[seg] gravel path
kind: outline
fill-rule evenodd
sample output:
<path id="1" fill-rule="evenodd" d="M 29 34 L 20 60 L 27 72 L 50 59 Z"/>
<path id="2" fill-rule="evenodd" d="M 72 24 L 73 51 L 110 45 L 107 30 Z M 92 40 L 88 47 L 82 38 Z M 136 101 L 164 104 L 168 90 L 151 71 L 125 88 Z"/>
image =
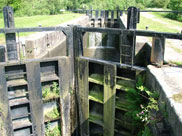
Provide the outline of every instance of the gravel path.
<path id="1" fill-rule="evenodd" d="M 166 39 L 165 54 L 165 60 L 169 62 L 170 61 L 181 61 L 182 63 L 182 40 Z M 173 28 L 177 30 L 182 29 L 182 27 L 177 26 L 173 26 L 167 22 L 165 22 L 162 20 L 156 17 L 156 16 L 149 13 L 143 12 L 145 13 L 140 14 L 143 16 L 147 18 L 153 19 L 152 20 L 155 22 L 159 22 L 165 25 L 167 25 L 167 27 Z M 150 42 L 151 44 L 151 39 L 147 38 L 147 40 L 146 39 L 146 38 L 142 40 Z M 140 38 L 139 38 L 140 40 L 142 39 Z"/>

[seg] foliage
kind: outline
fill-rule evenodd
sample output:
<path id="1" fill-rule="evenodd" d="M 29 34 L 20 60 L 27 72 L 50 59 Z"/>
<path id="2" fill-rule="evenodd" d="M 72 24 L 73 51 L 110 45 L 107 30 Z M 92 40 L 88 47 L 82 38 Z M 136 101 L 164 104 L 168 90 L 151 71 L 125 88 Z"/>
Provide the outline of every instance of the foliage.
<path id="1" fill-rule="evenodd" d="M 50 123 L 48 123 L 48 124 L 45 131 L 45 136 L 61 136 L 61 127 L 59 126 L 57 126 L 52 129 L 51 130 Z"/>
<path id="2" fill-rule="evenodd" d="M 153 136 L 153 135 L 150 130 L 146 125 L 143 131 L 140 132 L 142 133 L 137 136 Z"/>
<path id="3" fill-rule="evenodd" d="M 128 111 L 126 114 L 126 116 L 131 117 L 134 123 L 133 125 L 136 126 L 140 126 L 141 129 L 143 127 L 141 126 L 146 126 L 146 125 L 155 121 L 158 120 L 154 115 L 153 112 L 157 111 L 159 110 L 158 103 L 157 101 L 159 96 L 158 95 L 157 93 L 149 91 L 146 87 L 144 87 L 142 83 L 142 79 L 140 77 L 136 85 L 137 86 L 136 89 L 130 89 L 127 94 L 126 96 L 127 100 L 130 104 L 128 107 L 129 110 Z"/>
<path id="4" fill-rule="evenodd" d="M 42 95 L 44 99 L 56 98 L 59 97 L 60 92 L 60 88 L 59 88 L 58 84 L 59 83 L 53 82 L 52 86 L 44 89 Z"/>
<path id="5" fill-rule="evenodd" d="M 60 114 L 57 107 L 54 108 L 50 111 L 46 113 L 45 112 L 45 117 L 49 119 L 54 119 L 60 117 Z"/>
<path id="6" fill-rule="evenodd" d="M 170 9 L 180 11 L 182 10 L 182 0 L 170 0 L 170 2 L 168 6 Z M 179 20 L 177 21 L 182 21 L 182 14 L 180 13 L 170 13 L 166 16 L 172 19 Z"/>
<path id="7" fill-rule="evenodd" d="M 170 1 L 171 0 L 151 0 L 148 6 L 151 7 L 162 8 L 166 8 Z"/>

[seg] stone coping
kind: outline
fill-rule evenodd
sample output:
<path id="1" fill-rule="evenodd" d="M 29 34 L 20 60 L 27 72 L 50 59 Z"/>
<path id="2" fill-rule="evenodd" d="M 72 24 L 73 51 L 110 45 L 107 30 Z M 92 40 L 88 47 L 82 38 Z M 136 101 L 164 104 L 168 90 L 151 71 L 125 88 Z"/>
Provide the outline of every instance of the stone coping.
<path id="1" fill-rule="evenodd" d="M 147 72 L 146 85 L 151 89 L 157 91 L 160 95 L 159 101 L 161 109 L 165 104 L 165 108 L 166 106 L 165 112 L 167 112 L 167 119 L 170 125 L 175 136 L 182 136 L 182 100 L 178 101 L 175 98 L 175 96 L 179 96 L 180 93 L 182 93 L 182 67 L 166 66 L 164 66 L 160 68 L 154 67 L 156 66 L 149 65 L 147 68 Z"/>

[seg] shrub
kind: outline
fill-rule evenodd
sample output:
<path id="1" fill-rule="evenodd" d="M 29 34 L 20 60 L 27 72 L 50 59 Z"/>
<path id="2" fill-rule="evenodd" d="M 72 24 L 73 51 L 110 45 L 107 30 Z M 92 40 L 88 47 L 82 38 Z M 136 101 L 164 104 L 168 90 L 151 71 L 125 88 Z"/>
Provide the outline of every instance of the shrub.
<path id="1" fill-rule="evenodd" d="M 151 7 L 162 8 L 166 8 L 170 1 L 171 0 L 151 0 L 148 6 Z"/>

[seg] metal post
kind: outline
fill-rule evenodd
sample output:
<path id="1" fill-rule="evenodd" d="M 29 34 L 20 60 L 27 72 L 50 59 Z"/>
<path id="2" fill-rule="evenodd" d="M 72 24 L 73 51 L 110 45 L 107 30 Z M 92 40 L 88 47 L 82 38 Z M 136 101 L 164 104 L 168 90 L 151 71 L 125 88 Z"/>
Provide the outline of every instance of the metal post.
<path id="1" fill-rule="evenodd" d="M 137 23 L 139 23 L 139 13 L 140 15 L 139 9 L 138 9 L 135 7 L 130 7 L 128 8 L 127 23 L 127 29 L 136 29 L 137 27 Z"/>
<path id="2" fill-rule="evenodd" d="M 7 33 L 6 35 L 5 33 L 6 42 L 7 52 L 7 56 L 9 61 L 16 60 L 18 60 L 17 46 L 16 41 L 16 33 Z M 11 7 L 7 6 L 3 8 L 4 20 L 5 28 L 13 28 L 15 27 L 14 23 L 14 19 L 13 10 Z"/>
<path id="3" fill-rule="evenodd" d="M 5 62 L 5 47 L 4 46 L 0 46 L 0 62 Z"/>

